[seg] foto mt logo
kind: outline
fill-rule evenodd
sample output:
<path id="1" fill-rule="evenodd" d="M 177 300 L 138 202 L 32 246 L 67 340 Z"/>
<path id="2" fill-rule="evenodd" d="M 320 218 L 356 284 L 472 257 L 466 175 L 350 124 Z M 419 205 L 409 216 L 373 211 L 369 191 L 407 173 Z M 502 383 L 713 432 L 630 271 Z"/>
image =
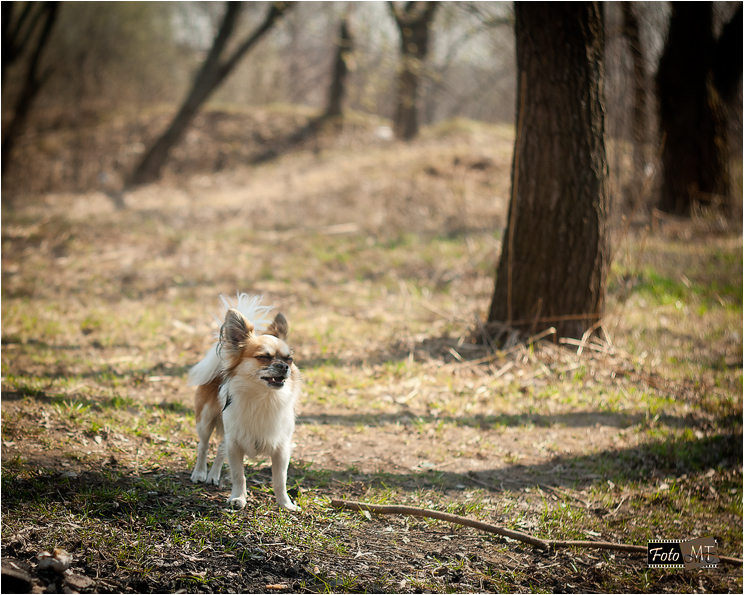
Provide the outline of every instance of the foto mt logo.
<path id="1" fill-rule="evenodd" d="M 647 550 L 648 566 L 652 568 L 683 568 L 687 569 L 708 568 L 716 568 L 719 561 L 716 540 L 712 536 L 683 541 L 673 540 L 665 540 L 649 541 Z"/>

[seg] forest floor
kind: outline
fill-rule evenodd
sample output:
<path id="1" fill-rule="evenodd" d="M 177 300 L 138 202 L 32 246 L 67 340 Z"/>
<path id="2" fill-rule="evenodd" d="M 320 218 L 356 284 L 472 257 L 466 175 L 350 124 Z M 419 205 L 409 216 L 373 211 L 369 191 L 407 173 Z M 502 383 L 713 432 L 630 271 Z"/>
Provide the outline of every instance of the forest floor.
<path id="1" fill-rule="evenodd" d="M 742 568 L 725 564 L 704 569 L 649 568 L 645 555 L 583 548 L 547 551 L 471 528 L 428 519 L 335 510 L 331 499 L 429 508 L 515 529 L 546 539 L 574 539 L 646 545 L 649 540 L 715 537 L 720 555 L 742 558 L 742 232 L 709 216 L 645 226 L 643 214 L 629 229 L 615 228 L 604 337 L 581 346 L 543 341 L 491 351 L 476 341 L 489 304 L 506 212 L 513 134 L 509 128 L 457 122 L 428 131 L 414 143 L 345 140 L 303 147 L 257 164 L 179 176 L 126 193 L 122 210 L 104 193 L 53 193 L 2 197 L 2 528 L 3 592 L 12 585 L 5 569 L 29 578 L 36 593 L 49 589 L 93 592 L 742 592 Z M 267 461 L 246 461 L 250 501 L 242 512 L 224 508 L 230 486 L 193 485 L 188 479 L 197 454 L 191 389 L 185 374 L 212 343 L 219 295 L 239 292 L 261 293 L 289 318 L 291 344 L 307 385 L 299 409 L 289 481 L 301 513 L 279 511 L 273 499 Z M 38 569 L 39 553 L 60 547 L 72 554 L 71 570 L 63 575 Z"/>

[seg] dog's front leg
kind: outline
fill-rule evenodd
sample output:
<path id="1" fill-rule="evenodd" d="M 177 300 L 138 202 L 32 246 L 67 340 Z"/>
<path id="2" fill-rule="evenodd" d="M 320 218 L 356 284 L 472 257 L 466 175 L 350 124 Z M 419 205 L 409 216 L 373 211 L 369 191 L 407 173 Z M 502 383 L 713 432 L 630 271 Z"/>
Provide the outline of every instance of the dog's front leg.
<path id="1" fill-rule="evenodd" d="M 246 483 L 243 464 L 244 452 L 241 446 L 235 443 L 229 443 L 227 447 L 227 457 L 231 472 L 232 488 L 231 494 L 227 502 L 230 507 L 240 509 L 244 508 L 246 505 L 247 494 L 246 489 Z"/>
<path id="2" fill-rule="evenodd" d="M 272 477 L 275 496 L 278 504 L 282 507 L 290 511 L 295 511 L 299 509 L 290 499 L 286 491 L 287 471 L 290 457 L 288 448 L 281 446 L 272 453 Z"/>

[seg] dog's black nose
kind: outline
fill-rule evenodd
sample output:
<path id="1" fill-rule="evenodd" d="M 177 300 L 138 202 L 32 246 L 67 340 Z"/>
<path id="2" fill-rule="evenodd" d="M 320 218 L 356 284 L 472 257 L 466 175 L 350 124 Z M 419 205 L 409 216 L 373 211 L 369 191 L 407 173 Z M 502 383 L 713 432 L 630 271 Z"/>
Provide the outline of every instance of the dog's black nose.
<path id="1" fill-rule="evenodd" d="M 286 374 L 289 368 L 288 364 L 280 361 L 275 363 L 275 367 L 281 372 L 285 374 Z"/>

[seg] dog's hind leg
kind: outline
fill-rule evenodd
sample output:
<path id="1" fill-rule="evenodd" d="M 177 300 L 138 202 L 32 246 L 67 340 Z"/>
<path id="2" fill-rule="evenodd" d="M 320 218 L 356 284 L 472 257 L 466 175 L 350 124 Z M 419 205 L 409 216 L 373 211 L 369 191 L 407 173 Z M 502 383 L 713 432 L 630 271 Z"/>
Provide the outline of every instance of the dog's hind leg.
<path id="1" fill-rule="evenodd" d="M 224 437 L 217 449 L 216 455 L 208 476 L 206 478 L 206 482 L 219 486 L 220 484 L 221 471 L 226 457 L 226 446 Z M 220 433 L 218 427 L 218 433 Z"/>
<path id="2" fill-rule="evenodd" d="M 196 463 L 190 479 L 194 483 L 207 481 L 207 459 L 210 437 L 216 427 L 221 435 L 222 429 L 221 414 L 217 397 L 218 386 L 215 382 L 197 387 L 195 402 L 196 427 L 199 440 Z"/>
<path id="3" fill-rule="evenodd" d="M 210 438 L 216 424 L 212 419 L 206 419 L 204 415 L 197 423 L 197 431 L 199 438 L 199 442 L 197 452 L 197 458 L 195 466 L 191 476 L 191 481 L 195 483 L 207 481 L 207 460 Z"/>

